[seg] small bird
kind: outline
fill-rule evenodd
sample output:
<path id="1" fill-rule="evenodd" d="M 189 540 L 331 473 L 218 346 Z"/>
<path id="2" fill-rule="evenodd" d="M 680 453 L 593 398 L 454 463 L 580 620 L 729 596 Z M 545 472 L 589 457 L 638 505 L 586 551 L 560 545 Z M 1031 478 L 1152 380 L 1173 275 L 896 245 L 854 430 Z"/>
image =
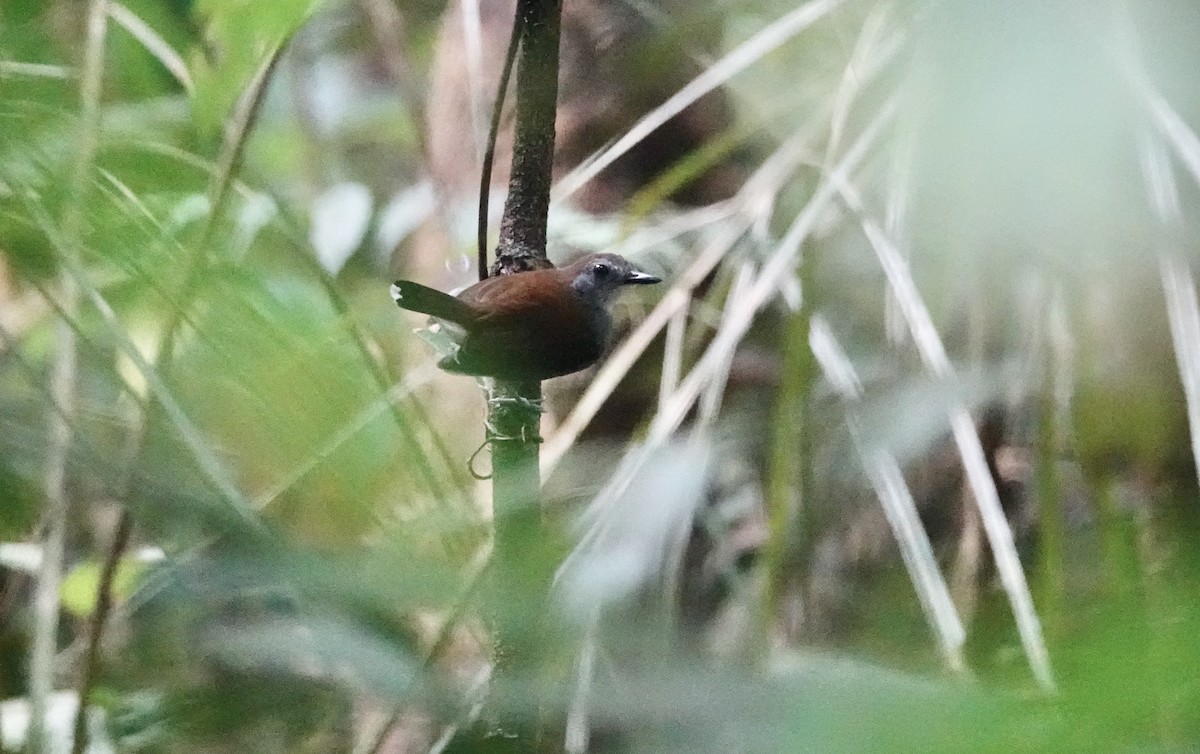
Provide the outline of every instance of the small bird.
<path id="1" fill-rule="evenodd" d="M 401 308 L 430 315 L 450 325 L 459 349 L 438 363 L 443 370 L 456 373 L 516 380 L 542 380 L 579 371 L 595 363 L 605 352 L 612 324 L 608 306 L 622 286 L 660 283 L 659 278 L 635 269 L 627 259 L 609 252 L 588 255 L 563 268 L 544 269 L 491 277 L 470 286 L 455 297 L 411 281 L 398 281 L 391 286 L 391 296 Z"/>

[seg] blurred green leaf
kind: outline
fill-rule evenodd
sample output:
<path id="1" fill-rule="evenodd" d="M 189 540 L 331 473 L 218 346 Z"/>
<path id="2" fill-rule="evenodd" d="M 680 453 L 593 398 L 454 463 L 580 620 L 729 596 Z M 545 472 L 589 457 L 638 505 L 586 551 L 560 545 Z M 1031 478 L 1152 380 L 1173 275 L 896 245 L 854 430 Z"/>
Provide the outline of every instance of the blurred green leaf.
<path id="1" fill-rule="evenodd" d="M 257 70 L 322 4 L 322 0 L 279 0 L 272 2 L 258 2 L 254 0 L 198 0 L 195 11 L 204 27 L 206 50 L 193 50 L 191 66 L 196 86 L 193 102 L 197 128 L 210 138 L 218 134 L 223 121 Z"/>
<path id="2" fill-rule="evenodd" d="M 88 561 L 74 566 L 66 575 L 60 587 L 60 595 L 63 606 L 77 617 L 84 618 L 91 616 L 96 606 L 102 571 L 102 563 Z M 132 594 L 137 580 L 146 568 L 146 564 L 133 558 L 126 557 L 120 560 L 115 573 L 112 587 L 114 600 L 120 601 Z"/>

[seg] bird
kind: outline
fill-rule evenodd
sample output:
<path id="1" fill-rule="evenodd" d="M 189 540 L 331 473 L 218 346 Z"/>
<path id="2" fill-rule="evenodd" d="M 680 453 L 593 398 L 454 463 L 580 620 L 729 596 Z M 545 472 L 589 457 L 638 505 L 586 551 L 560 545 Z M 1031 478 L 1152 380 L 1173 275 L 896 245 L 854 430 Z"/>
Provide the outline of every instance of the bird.
<path id="1" fill-rule="evenodd" d="M 515 380 L 539 381 L 580 371 L 595 363 L 604 354 L 613 327 L 609 306 L 623 286 L 657 284 L 662 279 L 637 269 L 621 255 L 610 253 L 589 254 L 567 266 L 490 277 L 468 287 L 455 296 L 412 281 L 400 280 L 391 285 L 391 296 L 402 309 L 426 314 L 449 325 L 448 331 L 459 346 L 455 352 L 439 361 L 438 366 L 451 373 Z"/>

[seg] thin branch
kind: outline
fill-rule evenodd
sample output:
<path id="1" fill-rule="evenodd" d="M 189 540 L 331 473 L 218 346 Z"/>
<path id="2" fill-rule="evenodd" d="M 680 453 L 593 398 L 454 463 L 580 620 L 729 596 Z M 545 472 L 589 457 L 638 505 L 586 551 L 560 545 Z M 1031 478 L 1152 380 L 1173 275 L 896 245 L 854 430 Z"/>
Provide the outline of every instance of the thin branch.
<path id="1" fill-rule="evenodd" d="M 116 530 L 102 566 L 96 598 L 96 603 L 89 623 L 82 675 L 78 688 L 78 705 L 73 725 L 72 754 L 83 754 L 86 744 L 87 705 L 99 670 L 99 658 L 104 628 L 113 605 L 113 587 L 121 559 L 128 546 L 132 534 L 133 520 L 128 507 L 124 507 L 121 512 Z"/>
<path id="2" fill-rule="evenodd" d="M 92 0 L 88 10 L 85 47 L 81 72 L 78 148 L 61 225 L 64 241 L 59 250 L 63 263 L 58 304 L 66 315 L 56 323 L 56 355 L 51 386 L 54 404 L 60 409 L 51 415 L 50 443 L 47 457 L 45 519 L 47 528 L 34 599 L 35 629 L 30 661 L 31 718 L 27 743 L 28 751 L 41 752 L 48 742 L 47 717 L 48 699 L 55 686 L 54 669 L 59 611 L 59 594 L 70 505 L 66 487 L 75 408 L 77 343 L 71 321 L 75 318 L 79 302 L 79 292 L 69 268 L 71 262 L 80 255 L 87 184 L 96 152 L 100 125 L 100 104 L 106 32 L 107 0 Z"/>
<path id="3" fill-rule="evenodd" d="M 508 46 L 505 56 L 504 64 L 492 109 L 492 114 L 482 163 L 477 224 L 477 252 L 479 281 L 488 277 L 487 248 L 488 223 L 491 183 L 496 147 L 504 104 L 513 67 L 523 28 L 523 14 L 517 13 L 514 18 Z"/>

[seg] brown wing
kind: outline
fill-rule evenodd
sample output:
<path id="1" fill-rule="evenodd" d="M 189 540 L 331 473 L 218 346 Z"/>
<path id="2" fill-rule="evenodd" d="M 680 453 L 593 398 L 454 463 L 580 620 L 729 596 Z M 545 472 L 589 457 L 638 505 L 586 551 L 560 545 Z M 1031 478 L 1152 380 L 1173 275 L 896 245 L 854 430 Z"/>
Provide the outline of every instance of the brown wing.
<path id="1" fill-rule="evenodd" d="M 577 327 L 587 328 L 587 310 L 581 299 L 570 286 L 562 281 L 561 273 L 556 270 L 539 270 L 513 275 L 491 277 L 468 288 L 458 295 L 459 300 L 479 313 L 479 325 L 485 327 L 503 327 L 511 323 L 530 321 L 532 326 L 549 326 L 553 322 L 555 328 L 570 331 Z"/>
<path id="2" fill-rule="evenodd" d="M 460 296 L 464 303 L 482 313 L 462 345 L 454 366 L 456 371 L 505 377 L 531 377 L 539 379 L 575 371 L 595 361 L 600 354 L 603 339 L 598 336 L 583 300 L 551 270 L 520 273 L 513 276 L 491 278 L 467 289 Z"/>

